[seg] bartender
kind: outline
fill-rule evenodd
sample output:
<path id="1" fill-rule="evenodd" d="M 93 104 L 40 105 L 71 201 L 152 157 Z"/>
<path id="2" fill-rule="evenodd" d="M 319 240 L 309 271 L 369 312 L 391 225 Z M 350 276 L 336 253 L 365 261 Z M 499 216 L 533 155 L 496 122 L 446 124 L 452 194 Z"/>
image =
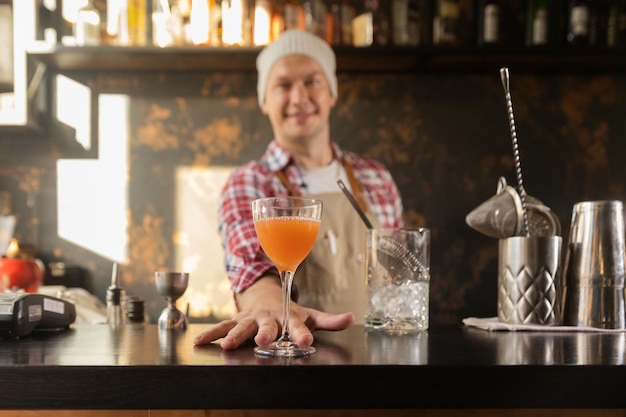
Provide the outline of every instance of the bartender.
<path id="1" fill-rule="evenodd" d="M 337 101 L 336 57 L 331 47 L 318 36 L 304 31 L 290 29 L 261 51 L 256 60 L 258 76 L 257 91 L 260 108 L 270 121 L 274 136 L 261 158 L 246 164 L 234 171 L 223 188 L 219 210 L 219 228 L 225 252 L 226 268 L 239 312 L 231 319 L 220 322 L 194 338 L 194 344 L 206 344 L 222 338 L 221 348 L 233 350 L 252 337 L 258 346 L 273 342 L 281 332 L 282 314 L 282 296 L 280 278 L 274 265 L 263 253 L 255 232 L 251 210 L 251 201 L 262 197 L 306 195 L 323 201 L 323 216 L 315 246 L 295 274 L 289 329 L 295 344 L 311 345 L 313 341 L 312 330 L 343 330 L 355 322 L 362 323 L 365 309 L 364 248 L 366 227 L 338 186 L 337 181 L 341 179 L 352 192 L 375 227 L 400 227 L 404 226 L 402 201 L 395 183 L 388 170 L 380 163 L 340 148 L 330 137 L 329 116 Z"/>

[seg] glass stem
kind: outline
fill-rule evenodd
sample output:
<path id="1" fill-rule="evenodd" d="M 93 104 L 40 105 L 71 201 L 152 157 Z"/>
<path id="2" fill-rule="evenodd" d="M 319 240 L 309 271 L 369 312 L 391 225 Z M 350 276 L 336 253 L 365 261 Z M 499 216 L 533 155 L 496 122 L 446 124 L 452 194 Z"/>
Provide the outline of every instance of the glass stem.
<path id="1" fill-rule="evenodd" d="M 282 297 L 283 321 L 282 325 L 283 331 L 282 337 L 279 339 L 282 341 L 291 341 L 289 331 L 288 324 L 290 320 L 290 310 L 291 292 L 294 275 L 293 271 L 286 270 L 281 273 Z"/>

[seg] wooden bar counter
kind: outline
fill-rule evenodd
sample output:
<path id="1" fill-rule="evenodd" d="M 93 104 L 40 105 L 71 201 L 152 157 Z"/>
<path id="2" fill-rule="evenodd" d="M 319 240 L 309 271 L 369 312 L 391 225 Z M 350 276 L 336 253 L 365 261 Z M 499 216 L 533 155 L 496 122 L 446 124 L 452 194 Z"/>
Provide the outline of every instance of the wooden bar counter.
<path id="1" fill-rule="evenodd" d="M 224 351 L 217 345 L 194 347 L 193 338 L 210 324 L 193 324 L 185 331 L 160 331 L 156 325 L 128 325 L 116 331 L 105 325 L 75 325 L 64 331 L 37 332 L 20 339 L 0 338 L 0 410 L 0 416 L 69 415 L 90 416 L 86 411 L 75 413 L 59 410 L 102 410 L 93 415 L 137 416 L 192 415 L 190 410 L 203 410 L 201 416 L 236 415 L 211 413 L 206 410 L 241 410 L 238 415 L 254 415 L 244 410 L 275 410 L 267 416 L 314 415 L 293 410 L 321 410 L 319 415 L 329 416 L 402 415 L 459 415 L 502 415 L 502 410 L 547 410 L 545 415 L 556 415 L 554 411 L 583 410 L 570 415 L 624 415 L 626 407 L 626 333 L 544 332 L 492 332 L 460 326 L 430 329 L 426 332 L 403 335 L 389 335 L 354 326 L 342 332 L 316 332 L 317 352 L 311 357 L 287 360 L 255 357 L 250 344 L 234 351 Z M 482 410 L 481 414 L 463 414 L 462 410 Z M 183 410 L 187 413 L 167 414 L 165 410 Z M 146 415 L 131 410 L 158 410 Z"/>

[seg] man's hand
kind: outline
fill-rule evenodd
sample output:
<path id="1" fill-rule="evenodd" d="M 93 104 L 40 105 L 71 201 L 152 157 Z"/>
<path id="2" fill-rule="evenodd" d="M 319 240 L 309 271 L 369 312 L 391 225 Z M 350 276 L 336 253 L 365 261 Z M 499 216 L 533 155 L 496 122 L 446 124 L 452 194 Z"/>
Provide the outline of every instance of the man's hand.
<path id="1" fill-rule="evenodd" d="M 282 294 L 279 278 L 274 276 L 265 276 L 236 297 L 240 312 L 230 320 L 222 321 L 194 338 L 194 344 L 199 345 L 208 344 L 223 337 L 220 346 L 224 349 L 235 349 L 248 340 L 253 338 L 257 345 L 264 345 L 275 341 L 282 331 Z M 311 345 L 314 339 L 312 334 L 313 330 L 343 330 L 354 323 L 356 317 L 351 313 L 335 315 L 300 306 L 292 301 L 289 326 L 290 334 L 295 343 L 303 345 Z"/>

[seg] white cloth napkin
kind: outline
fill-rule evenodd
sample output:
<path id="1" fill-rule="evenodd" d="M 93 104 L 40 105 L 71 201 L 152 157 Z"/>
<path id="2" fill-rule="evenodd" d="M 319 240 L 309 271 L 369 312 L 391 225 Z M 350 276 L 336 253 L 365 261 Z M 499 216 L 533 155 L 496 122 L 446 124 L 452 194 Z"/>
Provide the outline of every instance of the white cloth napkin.
<path id="1" fill-rule="evenodd" d="M 613 333 L 626 332 L 626 329 L 605 329 L 592 327 L 574 326 L 557 326 L 530 324 L 509 324 L 500 322 L 497 317 L 483 318 L 470 317 L 463 319 L 463 323 L 467 326 L 474 327 L 490 331 L 533 331 L 556 332 L 606 332 Z"/>

